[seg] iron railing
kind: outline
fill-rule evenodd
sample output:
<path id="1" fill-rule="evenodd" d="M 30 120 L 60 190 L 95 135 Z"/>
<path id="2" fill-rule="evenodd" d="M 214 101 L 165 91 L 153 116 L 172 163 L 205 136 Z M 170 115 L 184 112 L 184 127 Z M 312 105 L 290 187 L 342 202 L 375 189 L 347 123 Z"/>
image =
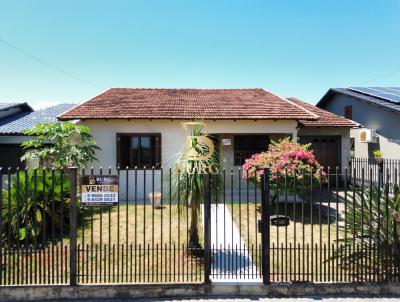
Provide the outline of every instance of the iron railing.
<path id="1" fill-rule="evenodd" d="M 369 182 L 378 183 L 380 175 L 386 182 L 387 180 L 390 184 L 389 190 L 392 194 L 394 191 L 394 185 L 398 184 L 398 179 L 396 171 L 400 171 L 400 159 L 374 158 L 351 158 L 350 165 L 351 169 L 355 169 L 356 173 L 357 181 L 360 183 L 362 179 L 361 178 L 362 170 L 364 170 L 364 181 Z"/>
<path id="2" fill-rule="evenodd" d="M 376 179 L 368 176 L 371 171 L 353 165 L 348 169 L 329 169 L 324 182 L 299 183 L 287 173 L 280 176 L 285 178 L 284 186 L 275 190 L 266 169 L 261 186 L 244 179 L 241 169 L 223 170 L 217 175 L 204 176 L 202 183 L 204 193 L 198 204 L 192 199 L 187 178 L 172 169 L 92 169 L 80 171 L 73 169 L 63 170 L 47 169 L 0 171 L 0 200 L 0 285 L 136 283 L 200 283 L 218 280 L 248 280 L 268 282 L 340 282 L 399 281 L 399 234 L 400 209 L 394 199 L 398 191 L 399 170 L 395 167 L 385 174 L 380 169 Z M 110 175 L 119 175 L 119 204 L 111 206 L 83 206 L 80 201 L 80 175 Z M 199 236 L 197 247 L 192 244 L 194 233 Z"/>

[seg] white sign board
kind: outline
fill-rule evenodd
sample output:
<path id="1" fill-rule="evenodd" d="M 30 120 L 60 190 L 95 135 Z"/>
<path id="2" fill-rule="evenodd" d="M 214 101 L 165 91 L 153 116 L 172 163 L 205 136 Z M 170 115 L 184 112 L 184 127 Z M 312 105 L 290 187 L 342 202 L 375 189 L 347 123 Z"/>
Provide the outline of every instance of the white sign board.
<path id="1" fill-rule="evenodd" d="M 92 175 L 88 176 L 81 176 L 81 198 L 82 205 L 89 206 L 99 206 L 103 205 L 107 206 L 118 204 L 118 196 L 119 184 L 117 175 Z"/>
<path id="2" fill-rule="evenodd" d="M 222 145 L 226 146 L 230 146 L 231 144 L 231 139 L 224 138 L 223 140 L 222 138 Z"/>

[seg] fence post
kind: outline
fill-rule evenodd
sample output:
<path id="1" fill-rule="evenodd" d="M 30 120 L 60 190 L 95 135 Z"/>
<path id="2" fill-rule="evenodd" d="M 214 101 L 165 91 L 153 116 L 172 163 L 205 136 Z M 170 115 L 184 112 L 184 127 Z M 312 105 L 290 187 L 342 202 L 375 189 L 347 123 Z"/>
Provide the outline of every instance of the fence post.
<path id="1" fill-rule="evenodd" d="M 204 281 L 206 284 L 210 284 L 211 264 L 211 180 L 211 176 L 205 173 L 204 178 Z"/>
<path id="2" fill-rule="evenodd" d="M 70 285 L 77 286 L 77 267 L 76 263 L 77 263 L 76 259 L 77 241 L 77 175 L 78 167 L 69 167 L 70 177 Z"/>
<path id="3" fill-rule="evenodd" d="M 262 275 L 264 284 L 270 284 L 270 218 L 270 173 L 269 169 L 264 169 L 264 173 L 262 178 L 261 195 L 261 213 L 262 225 L 261 229 L 262 249 L 262 257 L 261 261 L 262 265 Z"/>

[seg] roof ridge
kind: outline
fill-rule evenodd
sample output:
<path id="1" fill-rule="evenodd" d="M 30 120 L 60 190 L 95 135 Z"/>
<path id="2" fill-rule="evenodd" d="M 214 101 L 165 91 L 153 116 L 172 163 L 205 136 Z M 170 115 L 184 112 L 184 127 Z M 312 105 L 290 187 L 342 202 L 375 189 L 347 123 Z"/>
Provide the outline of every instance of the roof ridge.
<path id="1" fill-rule="evenodd" d="M 315 106 L 307 102 L 306 102 L 294 97 L 290 97 L 286 99 L 289 99 L 287 100 L 293 99 L 303 104 L 307 104 L 306 105 L 315 107 L 316 110 L 320 111 L 324 111 L 324 113 L 330 114 L 342 119 L 348 120 L 350 120 L 346 118 L 342 116 L 341 116 L 329 111 L 323 109 Z"/>
<path id="2" fill-rule="evenodd" d="M 316 121 L 310 121 L 306 122 L 306 124 L 311 125 L 313 125 L 313 123 L 322 124 L 326 123 L 327 120 L 332 119 L 336 119 L 336 123 L 347 123 L 353 125 L 353 127 L 359 126 L 358 125 L 358 123 L 329 111 L 325 110 L 307 102 L 306 102 L 294 97 L 288 97 L 287 99 L 294 101 L 292 102 L 297 102 L 307 107 L 320 113 L 320 119 Z M 341 125 L 337 124 L 336 126 L 340 126 Z"/>
<path id="3" fill-rule="evenodd" d="M 270 92 L 271 93 L 280 98 L 284 100 L 285 101 L 289 102 L 289 103 L 298 107 L 310 114 L 316 118 L 316 120 L 320 119 L 320 116 L 319 116 L 297 104 L 293 102 L 288 99 L 284 98 L 281 96 L 277 94 Z"/>
<path id="4" fill-rule="evenodd" d="M 107 91 L 111 90 L 112 89 L 117 89 L 136 90 L 199 90 L 203 91 L 207 90 L 212 91 L 233 90 L 262 90 L 269 91 L 259 87 L 245 88 L 163 88 L 143 87 L 110 87 Z"/>

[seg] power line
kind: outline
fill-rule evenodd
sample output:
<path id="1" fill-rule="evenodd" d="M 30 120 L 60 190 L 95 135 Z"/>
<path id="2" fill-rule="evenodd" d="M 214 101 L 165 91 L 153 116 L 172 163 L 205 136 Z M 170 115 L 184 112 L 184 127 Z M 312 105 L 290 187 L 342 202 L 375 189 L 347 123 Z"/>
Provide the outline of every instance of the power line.
<path id="1" fill-rule="evenodd" d="M 399 72 L 400 72 L 400 68 L 397 69 L 393 71 L 382 75 L 366 81 L 362 83 L 359 84 L 361 85 L 365 85 L 363 84 L 369 83 L 382 78 L 395 74 Z"/>
<path id="2" fill-rule="evenodd" d="M 97 88 L 101 88 L 100 86 L 91 82 L 85 80 L 72 74 L 57 67 L 35 56 L 24 50 L 9 42 L 5 40 L 0 37 L 0 42 L 19 52 L 29 58 L 47 67 L 65 75 L 71 78 L 86 84 Z"/>

